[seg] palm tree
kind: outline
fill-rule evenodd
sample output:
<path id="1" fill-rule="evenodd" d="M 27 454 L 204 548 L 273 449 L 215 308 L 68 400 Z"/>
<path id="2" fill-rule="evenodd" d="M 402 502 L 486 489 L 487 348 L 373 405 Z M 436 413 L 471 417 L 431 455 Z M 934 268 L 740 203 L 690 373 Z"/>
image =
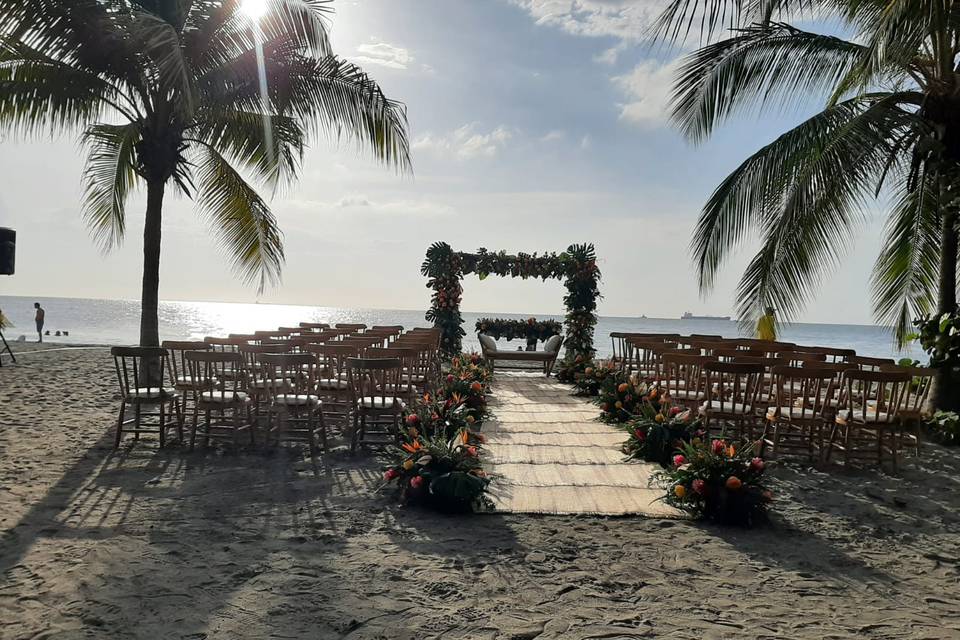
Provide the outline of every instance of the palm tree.
<path id="1" fill-rule="evenodd" d="M 958 216 L 960 177 L 960 4 L 947 0 L 912 2 L 888 0 L 792 1 L 745 3 L 733 0 L 673 0 L 658 24 L 658 37 L 675 42 L 700 25 L 708 43 L 684 58 L 676 76 L 671 106 L 673 120 L 691 141 L 702 141 L 724 120 L 737 113 L 821 100 L 825 108 L 750 156 L 715 189 L 700 216 L 691 245 L 702 291 L 710 290 L 726 258 L 752 232 L 759 234 L 761 246 L 743 274 L 738 291 L 740 319 L 751 324 L 766 306 L 774 306 L 787 318 L 796 315 L 817 288 L 822 277 L 833 269 L 864 223 L 870 203 L 889 207 L 884 246 L 875 264 L 871 283 L 875 319 L 894 326 L 898 340 L 904 341 L 914 317 L 957 311 Z M 800 29 L 781 20 L 801 16 L 838 21 L 851 40 Z M 938 406 L 957 406 L 957 381 L 951 382 L 952 366 L 940 369 Z M 722 39 L 713 38 L 724 27 L 730 31 Z"/>
<path id="2" fill-rule="evenodd" d="M 267 203 L 243 174 L 272 190 L 296 179 L 308 137 L 322 130 L 353 139 L 370 150 L 377 159 L 403 171 L 409 168 L 406 116 L 403 106 L 386 98 L 376 83 L 357 67 L 333 56 L 324 23 L 328 0 L 0 0 L 0 127 L 26 134 L 79 130 L 89 150 L 84 175 L 83 217 L 105 250 L 120 244 L 127 230 L 125 203 L 132 190 L 146 183 L 140 344 L 158 345 L 158 297 L 163 201 L 168 189 L 191 197 L 232 259 L 235 270 L 248 281 L 277 282 L 284 257 L 281 231 Z"/>

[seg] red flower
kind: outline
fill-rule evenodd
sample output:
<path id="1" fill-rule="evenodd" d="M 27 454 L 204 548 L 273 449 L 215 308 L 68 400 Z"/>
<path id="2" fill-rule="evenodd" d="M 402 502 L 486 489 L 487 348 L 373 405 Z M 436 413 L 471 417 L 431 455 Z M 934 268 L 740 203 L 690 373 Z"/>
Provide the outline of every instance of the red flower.
<path id="1" fill-rule="evenodd" d="M 692 483 L 692 489 L 698 494 L 703 495 L 706 490 L 706 484 L 704 480 L 700 479 L 694 479 Z"/>
<path id="2" fill-rule="evenodd" d="M 466 450 L 467 454 L 472 457 L 476 457 L 477 455 L 477 451 L 476 447 L 472 446 L 470 446 L 466 448 Z"/>
<path id="3" fill-rule="evenodd" d="M 727 446 L 723 440 L 714 440 L 712 443 L 712 452 L 717 455 L 721 455 Z"/>
<path id="4" fill-rule="evenodd" d="M 415 489 L 419 489 L 423 483 L 423 477 L 418 475 L 411 478 L 410 482 L 410 486 Z"/>
<path id="5" fill-rule="evenodd" d="M 674 466 L 678 467 L 682 465 L 686 462 L 685 457 L 679 454 L 674 456 L 673 461 Z"/>
<path id="6" fill-rule="evenodd" d="M 388 482 L 394 479 L 399 476 L 399 472 L 393 468 L 389 468 L 384 474 L 384 479 Z"/>
<path id="7" fill-rule="evenodd" d="M 415 427 L 420 424 L 420 417 L 416 414 L 411 414 L 406 417 L 406 422 L 408 426 Z"/>
<path id="8" fill-rule="evenodd" d="M 750 461 L 750 466 L 751 470 L 758 471 L 763 471 L 765 464 L 763 460 L 759 457 L 755 457 Z"/>
<path id="9" fill-rule="evenodd" d="M 478 393 L 482 391 L 482 384 L 478 381 L 472 383 L 471 388 L 472 392 Z"/>
<path id="10" fill-rule="evenodd" d="M 731 476 L 727 478 L 725 485 L 727 489 L 734 491 L 739 490 L 742 486 L 742 481 L 735 476 Z"/>
<path id="11" fill-rule="evenodd" d="M 677 406 L 673 406 L 670 410 L 670 413 L 671 417 L 674 416 L 678 415 L 682 411 L 681 407 Z"/>
<path id="12" fill-rule="evenodd" d="M 446 376 L 446 380 L 448 384 L 452 384 L 455 380 L 455 376 L 451 374 L 448 374 L 447 378 Z"/>
<path id="13" fill-rule="evenodd" d="M 646 437 L 646 435 L 643 430 L 637 428 L 634 432 L 635 437 L 640 441 L 644 441 Z"/>

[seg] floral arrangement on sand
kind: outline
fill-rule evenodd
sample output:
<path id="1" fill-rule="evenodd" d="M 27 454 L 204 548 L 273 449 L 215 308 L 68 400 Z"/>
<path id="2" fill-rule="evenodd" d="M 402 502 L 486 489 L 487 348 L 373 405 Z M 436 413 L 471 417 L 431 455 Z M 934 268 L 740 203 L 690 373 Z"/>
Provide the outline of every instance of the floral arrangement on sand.
<path id="1" fill-rule="evenodd" d="M 684 410 L 680 407 L 672 405 L 665 399 L 658 408 L 653 403 L 645 402 L 640 405 L 638 416 L 624 423 L 622 427 L 627 434 L 627 439 L 622 448 L 624 452 L 629 458 L 650 462 L 656 462 L 666 469 L 672 464 L 676 453 L 688 443 L 699 443 L 705 436 L 701 421 L 691 409 Z"/>
<path id="2" fill-rule="evenodd" d="M 488 366 L 477 353 L 456 355 L 442 374 L 438 388 L 431 394 L 426 394 L 409 408 L 404 417 L 404 428 L 399 446 L 388 448 L 382 455 L 386 467 L 383 478 L 387 486 L 395 486 L 402 502 L 423 504 L 446 511 L 463 511 L 489 507 L 485 494 L 489 481 L 482 467 L 483 435 L 475 431 L 488 415 L 486 395 L 491 374 Z"/>
<path id="3" fill-rule="evenodd" d="M 726 524 L 750 526 L 763 517 L 772 499 L 772 493 L 765 484 L 766 462 L 757 454 L 761 443 L 745 444 L 739 448 L 721 439 L 706 441 L 696 438 L 682 445 L 668 469 L 656 475 L 655 480 L 661 482 L 666 488 L 665 502 L 696 517 Z"/>
<path id="4" fill-rule="evenodd" d="M 560 335 L 562 331 L 562 326 L 560 322 L 553 320 L 538 320 L 532 317 L 525 320 L 490 318 L 480 318 L 475 325 L 477 333 L 483 333 L 497 339 L 504 338 L 508 341 L 515 339 L 530 339 L 534 338 L 540 341 L 544 341 L 555 335 Z"/>
<path id="5" fill-rule="evenodd" d="M 613 362 L 604 362 L 585 368 L 583 374 L 578 377 L 574 384 L 578 395 L 591 396 L 600 409 L 600 420 L 609 423 L 624 423 L 634 419 L 645 411 L 651 410 L 655 413 L 661 411 L 662 398 L 657 387 L 649 382 L 641 379 L 637 375 L 628 374 L 617 368 Z"/>

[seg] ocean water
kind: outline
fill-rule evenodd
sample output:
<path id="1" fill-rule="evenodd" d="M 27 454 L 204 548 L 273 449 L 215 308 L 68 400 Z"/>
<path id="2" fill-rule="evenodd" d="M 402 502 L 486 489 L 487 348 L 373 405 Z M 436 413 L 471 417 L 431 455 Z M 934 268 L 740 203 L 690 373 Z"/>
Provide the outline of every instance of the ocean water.
<path id="1" fill-rule="evenodd" d="M 407 327 L 429 326 L 421 310 L 354 309 L 289 305 L 162 301 L 159 309 L 161 339 L 195 339 L 210 335 L 224 336 L 230 333 L 244 333 L 283 326 L 297 326 L 299 322 L 362 322 L 369 326 L 395 324 Z M 27 340 L 35 340 L 33 302 L 40 302 L 46 312 L 46 329 L 51 331 L 50 342 L 81 344 L 136 344 L 139 336 L 139 301 L 0 296 L 0 309 L 15 326 L 4 331 L 10 342 L 24 334 Z M 797 323 L 783 326 L 780 339 L 800 344 L 852 348 L 860 355 L 879 357 L 911 357 L 926 362 L 926 357 L 916 345 L 904 352 L 896 352 L 890 330 L 878 326 Z M 657 332 L 687 334 L 696 333 L 736 337 L 741 335 L 736 321 L 613 317 L 601 317 L 597 325 L 595 342 L 599 355 L 606 356 L 611 352 L 610 332 Z M 474 330 L 476 320 L 483 317 L 525 318 L 525 315 L 494 312 L 464 313 L 467 349 L 479 349 Z M 69 331 L 69 337 L 56 337 L 52 334 L 59 330 Z M 554 318 L 562 321 L 562 317 L 538 315 L 540 319 Z"/>

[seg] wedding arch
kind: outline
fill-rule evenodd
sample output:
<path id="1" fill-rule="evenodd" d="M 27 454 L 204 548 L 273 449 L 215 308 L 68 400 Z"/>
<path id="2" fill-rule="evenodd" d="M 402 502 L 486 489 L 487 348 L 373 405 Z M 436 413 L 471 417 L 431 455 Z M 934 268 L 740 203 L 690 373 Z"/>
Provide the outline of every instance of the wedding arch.
<path id="1" fill-rule="evenodd" d="M 597 321 L 596 308 L 599 292 L 600 271 L 597 266 L 595 249 L 592 244 L 573 244 L 561 253 L 508 255 L 505 251 L 491 252 L 481 247 L 476 253 L 456 252 L 446 242 L 436 242 L 428 248 L 421 271 L 428 279 L 427 286 L 432 289 L 431 307 L 426 314 L 426 320 L 442 329 L 441 350 L 448 355 L 459 353 L 462 348 L 462 338 L 466 335 L 460 310 L 463 276 L 476 273 L 481 281 L 491 274 L 504 277 L 562 279 L 567 289 L 564 301 L 566 307 L 565 328 L 565 359 L 571 360 L 580 355 L 585 362 L 594 356 L 593 333 Z"/>

